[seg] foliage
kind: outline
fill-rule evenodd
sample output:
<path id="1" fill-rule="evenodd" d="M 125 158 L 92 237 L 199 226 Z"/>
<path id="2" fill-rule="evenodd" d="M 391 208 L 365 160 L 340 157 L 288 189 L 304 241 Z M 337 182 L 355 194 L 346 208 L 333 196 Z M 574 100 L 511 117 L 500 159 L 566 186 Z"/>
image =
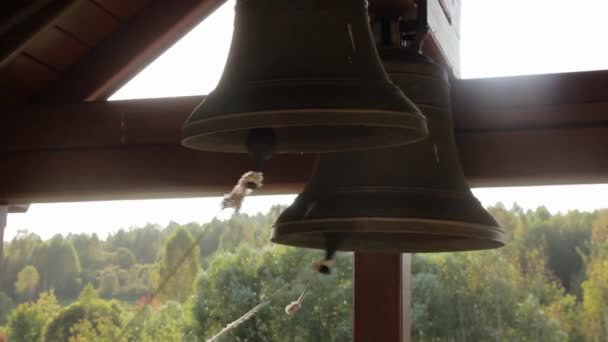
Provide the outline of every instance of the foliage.
<path id="1" fill-rule="evenodd" d="M 81 270 L 79 258 L 71 242 L 65 239 L 60 235 L 56 235 L 50 241 L 39 244 L 34 250 L 32 258 L 36 268 L 40 273 L 42 290 L 45 291 L 52 289 L 61 297 L 73 298 L 81 289 L 81 283 L 80 274 Z"/>
<path id="2" fill-rule="evenodd" d="M 54 341 L 67 341 L 72 337 L 79 338 L 78 335 L 88 334 L 87 325 L 86 321 L 90 322 L 91 328 L 100 336 L 108 330 L 114 331 L 122 326 L 121 317 L 122 311 L 117 303 L 105 301 L 98 298 L 96 292 L 90 283 L 83 290 L 79 298 L 79 300 L 63 308 L 45 325 L 43 333 L 43 341 L 47 342 Z M 97 323 L 104 323 L 104 329 L 98 328 Z"/>
<path id="3" fill-rule="evenodd" d="M 290 341 L 345 341 L 351 339 L 351 326 L 350 319 L 346 318 L 351 316 L 352 261 L 349 255 L 340 255 L 335 272 L 329 276 L 320 277 L 314 284 L 304 302 L 304 308 L 293 316 L 286 315 L 284 311 L 285 306 L 298 298 L 303 289 L 307 276 L 311 274 L 309 263 L 322 258 L 322 254 L 317 251 L 279 247 L 265 248 L 258 250 L 241 247 L 234 254 L 226 252 L 214 255 L 208 268 L 198 279 L 197 294 L 194 300 L 193 313 L 197 323 L 197 335 L 203 338 L 209 338 L 263 300 L 270 300 L 272 304 L 231 332 L 231 341 L 284 341 L 286 332 L 290 334 Z M 288 290 L 274 295 L 275 291 L 282 288 Z M 292 286 L 285 288 L 286 283 Z"/>
<path id="4" fill-rule="evenodd" d="M 603 341 L 608 340 L 608 210 L 600 212 L 592 226 L 592 254 L 587 260 L 587 278 L 582 285 L 584 295 L 582 319 L 585 335 L 590 341 Z"/>
<path id="5" fill-rule="evenodd" d="M 120 333 L 120 328 L 114 324 L 110 316 L 105 315 L 103 316 L 98 316 L 91 319 L 86 319 L 79 321 L 71 327 L 68 340 L 70 342 L 86 342 L 90 341 L 105 342 L 114 342 Z"/>
<path id="6" fill-rule="evenodd" d="M 11 342 L 38 342 L 42 341 L 42 331 L 45 324 L 59 309 L 59 305 L 53 292 L 45 292 L 40 294 L 38 301 L 34 303 L 29 303 L 20 304 L 10 315 L 8 325 L 9 331 L 8 335 Z"/>
<path id="7" fill-rule="evenodd" d="M 136 259 L 134 254 L 128 249 L 124 247 L 120 247 L 116 252 L 115 259 L 115 264 L 119 266 L 120 268 L 124 269 L 128 269 L 132 267 L 132 266 L 136 264 Z"/>
<path id="8" fill-rule="evenodd" d="M 13 301 L 8 295 L 3 292 L 0 292 L 0 326 L 6 324 L 9 313 L 10 313 L 14 306 L 14 302 Z"/>
<path id="9" fill-rule="evenodd" d="M 19 272 L 17 276 L 17 280 L 15 283 L 15 292 L 17 296 L 24 300 L 32 300 L 38 287 L 39 286 L 40 276 L 37 270 L 34 266 L 28 265 Z"/>
<path id="10" fill-rule="evenodd" d="M 176 342 L 189 341 L 198 341 L 192 331 L 192 320 L 189 307 L 175 301 L 169 301 L 161 306 L 149 306 L 142 312 L 142 316 L 137 322 L 137 326 L 130 330 L 128 340 L 133 341 L 149 342 L 160 341 Z"/>
<path id="11" fill-rule="evenodd" d="M 190 249 L 194 242 L 194 240 L 189 232 L 183 228 L 178 228 L 167 241 L 163 249 L 160 260 L 160 283 L 171 275 L 170 279 L 167 283 L 162 292 L 163 298 L 171 300 L 175 300 L 181 303 L 185 302 L 192 293 L 193 289 L 194 281 L 200 267 L 198 259 L 199 257 L 199 248 L 197 245 L 192 252 L 187 258 L 183 259 L 184 253 Z"/>
<path id="12" fill-rule="evenodd" d="M 99 293 L 105 298 L 109 298 L 113 296 L 118 292 L 119 288 L 119 280 L 115 270 L 111 269 L 107 269 L 102 272 L 100 277 L 99 286 Z"/>
<path id="13" fill-rule="evenodd" d="M 32 257 L 33 251 L 41 242 L 40 238 L 36 235 L 27 233 L 26 231 L 19 231 L 13 240 L 6 245 L 4 262 L 2 290 L 7 294 L 14 297 L 14 284 L 17 279 L 17 273 L 27 265 L 32 263 Z"/>
<path id="14" fill-rule="evenodd" d="M 37 292 L 55 288 L 59 299 L 65 306 L 61 309 L 54 294 L 42 293 L 37 301 L 18 305 L 8 316 L 7 334 L 11 341 L 42 341 L 43 334 L 54 341 L 115 341 L 117 332 L 133 314 L 142 313 L 128 332 L 127 341 L 195 341 L 214 334 L 257 304 L 267 299 L 272 301 L 252 318 L 223 337 L 228 341 L 346 341 L 351 339 L 352 258 L 348 255 L 339 255 L 335 272 L 317 279 L 304 299 L 303 308 L 290 317 L 284 313 L 285 306 L 297 298 L 303 289 L 310 262 L 323 257 L 319 251 L 272 246 L 268 242 L 269 228 L 283 208 L 275 207 L 265 215 L 236 214 L 226 221 L 215 220 L 204 225 L 193 223 L 183 225 L 173 222 L 164 228 L 156 225 L 120 230 L 103 241 L 95 235 L 82 234 L 58 235 L 47 241 L 23 231 L 5 245 L 4 282 L 0 299 L 0 313 L 10 311 L 14 302 L 34 298 Z M 489 209 L 506 232 L 507 247 L 493 251 L 415 255 L 412 261 L 412 334 L 415 341 L 606 341 L 608 333 L 608 210 L 586 213 L 551 214 L 544 208 L 526 211 L 516 206 L 509 210 L 500 204 Z M 185 251 L 204 230 L 204 237 L 159 298 L 154 299 L 149 295 L 173 269 Z M 35 283 L 34 269 L 39 273 L 38 287 L 29 286 Z M 280 293 L 273 295 L 275 290 L 287 285 Z M 103 299 L 120 299 L 121 303 Z"/>

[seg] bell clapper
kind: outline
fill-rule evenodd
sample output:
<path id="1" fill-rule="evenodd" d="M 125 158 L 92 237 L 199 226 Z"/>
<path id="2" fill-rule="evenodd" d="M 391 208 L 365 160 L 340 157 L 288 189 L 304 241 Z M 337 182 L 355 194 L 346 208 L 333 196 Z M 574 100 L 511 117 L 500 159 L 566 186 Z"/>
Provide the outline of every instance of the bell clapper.
<path id="1" fill-rule="evenodd" d="M 251 129 L 247 137 L 246 144 L 247 150 L 250 156 L 255 161 L 255 171 L 261 172 L 264 161 L 269 160 L 272 156 L 274 148 L 277 142 L 276 134 L 272 128 L 255 128 Z M 250 185 L 255 186 L 255 183 Z"/>
<path id="2" fill-rule="evenodd" d="M 315 272 L 311 274 L 304 289 L 300 295 L 297 300 L 292 302 L 285 307 L 285 311 L 287 315 L 292 315 L 296 312 L 301 309 L 304 297 L 310 289 L 315 280 L 316 280 L 319 273 L 324 274 L 329 274 L 331 271 L 331 267 L 335 264 L 335 260 L 331 257 L 326 259 L 313 262 L 312 268 Z"/>
<path id="3" fill-rule="evenodd" d="M 331 268 L 335 262 L 334 258 L 336 250 L 336 239 L 330 236 L 326 236 L 326 242 L 325 257 L 323 260 L 319 261 L 313 263 L 313 269 L 322 274 L 326 275 L 331 273 Z"/>
<path id="4" fill-rule="evenodd" d="M 331 273 L 331 269 L 335 263 L 334 257 L 336 252 L 334 239 L 329 239 L 328 246 L 326 250 L 325 258 L 323 260 L 319 260 L 312 263 L 312 268 L 315 272 L 310 276 L 305 287 L 303 291 L 296 301 L 292 302 L 285 307 L 285 311 L 287 315 L 292 315 L 300 309 L 301 309 L 303 300 L 306 294 L 316 279 L 318 274 L 326 274 L 326 275 Z"/>

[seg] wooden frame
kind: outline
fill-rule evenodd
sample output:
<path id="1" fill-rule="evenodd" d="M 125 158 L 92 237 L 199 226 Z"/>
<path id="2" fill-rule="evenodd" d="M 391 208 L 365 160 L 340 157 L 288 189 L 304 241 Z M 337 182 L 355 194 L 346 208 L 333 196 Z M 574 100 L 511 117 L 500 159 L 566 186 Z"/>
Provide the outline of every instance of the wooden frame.
<path id="1" fill-rule="evenodd" d="M 247 157 L 190 151 L 179 147 L 180 126 L 192 108 L 201 101 L 200 97 L 118 102 L 80 102 L 104 99 L 219 5 L 224 0 L 187 0 L 171 2 L 152 0 L 143 10 L 94 48 L 92 52 L 31 97 L 31 101 L 45 104 L 3 108 L 5 125 L 0 126 L 0 157 L 4 162 L 0 172 L 0 203 L 15 205 L 21 203 L 52 201 L 216 195 L 228 190 L 240 173 L 252 166 Z M 485 186 L 606 182 L 608 178 L 608 72 L 594 72 L 477 80 L 454 81 L 453 96 L 456 137 L 465 174 L 472 185 Z M 379 341 L 400 342 L 408 340 L 411 318 L 406 309 L 409 305 L 409 256 L 393 255 L 355 254 L 354 295 L 355 306 L 354 329 L 355 342 Z M 455 76 L 459 74 L 458 27 L 458 0 L 450 8 L 444 0 L 428 0 L 431 39 L 427 40 L 424 51 L 451 68 Z M 305 183 L 314 162 L 314 156 L 275 156 L 268 164 L 266 193 L 297 192 Z M 30 37 L 42 29 L 74 1 L 60 0 L 39 17 L 32 17 L 13 39 L 1 45 L 0 66 L 15 57 Z M 376 0 L 371 3 L 383 7 L 413 5 L 413 0 Z M 39 75 L 35 82 L 44 83 L 48 79 Z"/>
<path id="2" fill-rule="evenodd" d="M 6 181 L 0 185 L 0 200 L 12 203 L 121 197 L 134 198 L 172 196 L 190 196 L 216 194 L 231 186 L 238 173 L 252 166 L 246 156 L 191 151 L 179 147 L 181 126 L 192 109 L 201 101 L 202 97 L 175 98 L 106 102 L 79 103 L 68 105 L 23 105 L 5 109 L 5 125 L 0 126 L 0 154 L 7 165 L 0 170 L 0 177 Z M 456 138 L 465 174 L 472 186 L 503 186 L 545 184 L 595 183 L 608 181 L 608 110 L 608 71 L 545 75 L 475 80 L 453 81 L 453 96 Z M 297 192 L 306 181 L 314 162 L 314 155 L 279 155 L 268 164 L 269 193 Z"/>

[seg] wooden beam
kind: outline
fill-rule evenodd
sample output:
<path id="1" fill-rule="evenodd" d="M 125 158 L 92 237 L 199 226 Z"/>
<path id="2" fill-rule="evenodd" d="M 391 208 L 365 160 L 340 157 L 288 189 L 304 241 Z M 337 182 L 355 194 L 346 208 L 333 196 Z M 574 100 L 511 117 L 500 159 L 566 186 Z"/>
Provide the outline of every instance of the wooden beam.
<path id="1" fill-rule="evenodd" d="M 8 112 L 3 114 L 7 124 L 0 126 L 0 152 L 35 151 L 58 149 L 74 149 L 157 144 L 179 145 L 181 128 L 189 114 L 204 98 L 194 97 L 117 101 L 86 102 L 74 104 L 44 105 L 30 105 L 8 108 Z"/>
<path id="2" fill-rule="evenodd" d="M 58 16 L 74 3 L 74 0 L 56 0 L 52 1 L 46 0 L 40 0 L 32 2 L 4 21 L 0 27 L 0 68 L 4 67 L 12 61 L 22 50 L 30 39 L 43 30 L 51 25 Z"/>
<path id="3" fill-rule="evenodd" d="M 597 183 L 608 183 L 608 127 L 592 128 L 547 129 L 518 131 L 490 132 L 466 132 L 457 134 L 456 138 L 464 173 L 471 186 L 504 186 Z"/>
<path id="4" fill-rule="evenodd" d="M 526 106 L 555 105 L 566 104 L 579 105 L 585 103 L 608 102 L 608 71 L 588 71 L 567 73 L 474 79 L 458 80 L 452 84 L 452 98 L 455 113 L 476 112 L 491 110 L 495 111 L 499 109 L 520 109 Z M 577 113 L 572 113 L 573 118 Z"/>
<path id="5" fill-rule="evenodd" d="M 9 152 L 0 153 L 3 166 L 0 170 L 0 201 L 11 203 L 25 203 L 55 201 L 217 195 L 230 189 L 240 174 L 251 168 L 251 161 L 244 155 L 206 153 L 188 150 L 175 145 L 152 145 L 148 144 Z M 578 129 L 539 130 L 511 132 L 464 133 L 456 135 L 464 172 L 470 184 L 474 186 L 503 186 L 608 182 L 608 128 L 576 128 Z M 267 165 L 267 193 L 297 193 L 305 183 L 312 170 L 314 157 L 306 155 L 279 155 L 272 159 Z"/>
<path id="6" fill-rule="evenodd" d="M 608 71 L 572 73 L 464 80 L 453 81 L 452 96 L 455 125 L 458 134 L 488 133 L 493 132 L 605 127 L 608 121 Z M 71 147 L 169 143 L 177 145 L 182 124 L 190 112 L 204 97 L 188 97 L 108 102 L 97 102 L 89 104 L 22 106 L 4 109 L 5 125 L 0 126 L 0 151 L 13 151 Z"/>
<path id="7" fill-rule="evenodd" d="M 415 9 L 415 0 L 368 0 L 368 8 L 370 12 L 384 14 L 393 14 L 402 12 L 411 9 Z"/>
<path id="8" fill-rule="evenodd" d="M 462 80 L 454 82 L 452 96 L 457 140 L 465 173 L 472 184 L 478 186 L 518 185 L 608 182 L 607 142 L 608 120 L 608 71 L 587 72 Z"/>
<path id="9" fill-rule="evenodd" d="M 236 176 L 250 167 L 248 157 L 237 155 L 202 153 L 185 150 L 179 147 L 181 124 L 203 97 L 83 103 L 69 105 L 21 106 L 6 109 L 4 125 L 0 125 L 0 157 L 3 161 L 0 177 L 6 181 L 0 185 L 0 199 L 16 203 L 70 199 L 115 198 L 215 194 L 225 191 L 232 185 Z M 608 72 L 516 77 L 504 79 L 462 80 L 454 83 L 454 101 L 457 143 L 465 175 L 473 186 L 502 186 L 608 182 L 608 110 L 608 95 L 601 90 L 608 79 Z M 304 184 L 310 172 L 314 158 L 307 156 L 276 156 L 268 170 L 277 174 L 267 179 L 277 185 L 269 191 L 296 192 Z"/>
<path id="10" fill-rule="evenodd" d="M 30 204 L 13 204 L 9 206 L 8 207 L 8 213 L 25 213 L 29 210 Z"/>
<path id="11" fill-rule="evenodd" d="M 185 34 L 222 4 L 226 0 L 184 0 L 167 2 L 163 0 L 155 0 L 131 18 L 109 37 L 93 49 L 91 53 L 67 71 L 63 76 L 40 91 L 31 100 L 35 102 L 72 102 L 84 100 L 97 100 L 107 98 L 157 57 L 176 41 Z"/>
<path id="12" fill-rule="evenodd" d="M 408 320 L 410 314 L 403 314 L 409 310 L 404 307 L 404 291 L 408 291 L 408 288 L 404 288 L 404 284 L 409 282 L 409 269 L 404 269 L 404 265 L 407 267 L 407 259 L 404 264 L 404 258 L 401 254 L 379 254 L 355 253 L 354 270 L 353 274 L 354 282 L 353 298 L 354 304 L 354 342 L 370 342 L 374 341 L 393 342 L 410 342 L 409 334 L 411 321 Z"/>
<path id="13" fill-rule="evenodd" d="M 197 152 L 174 145 L 147 145 L 145 146 L 133 146 L 40 151 L 1 154 L 0 158 L 6 167 L 0 168 L 0 201 L 11 204 L 43 202 L 95 200 L 186 197 L 220 195 L 229 191 L 243 173 L 250 170 L 253 166 L 251 160 L 245 155 Z M 265 165 L 266 184 L 260 193 L 264 194 L 281 193 L 296 193 L 307 180 L 313 166 L 314 156 L 289 155 L 291 156 L 277 156 Z"/>

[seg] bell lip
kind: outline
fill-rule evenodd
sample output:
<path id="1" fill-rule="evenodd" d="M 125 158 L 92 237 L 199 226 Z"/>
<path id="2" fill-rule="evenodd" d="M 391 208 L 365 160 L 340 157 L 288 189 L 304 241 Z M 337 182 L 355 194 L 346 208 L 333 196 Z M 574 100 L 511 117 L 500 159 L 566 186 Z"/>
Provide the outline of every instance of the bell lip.
<path id="1" fill-rule="evenodd" d="M 250 130 L 256 128 L 272 128 L 280 132 L 283 129 L 314 129 L 314 127 L 334 127 L 337 131 L 341 128 L 372 128 L 376 131 L 367 137 L 333 134 L 331 142 L 314 142 L 318 138 L 312 135 L 310 139 L 296 141 L 284 136 L 278 136 L 279 141 L 272 153 L 319 153 L 352 151 L 394 147 L 417 142 L 426 138 L 429 134 L 426 117 L 418 111 L 408 112 L 378 109 L 345 109 L 309 108 L 307 109 L 291 109 L 228 114 L 194 121 L 189 120 L 183 125 L 181 144 L 185 147 L 198 150 L 217 152 L 240 153 L 248 153 L 245 138 Z M 235 142 L 234 135 L 243 135 L 242 143 Z M 224 130 L 223 127 L 232 127 Z"/>
<path id="2" fill-rule="evenodd" d="M 317 219 L 294 222 L 276 223 L 272 228 L 271 242 L 297 247 L 320 249 L 326 249 L 325 237 L 341 233 L 391 235 L 401 235 L 405 238 L 409 235 L 426 235 L 430 238 L 440 236 L 446 238 L 439 244 L 432 244 L 414 246 L 410 243 L 403 243 L 408 240 L 393 239 L 391 243 L 385 243 L 378 245 L 369 244 L 370 240 L 352 240 L 346 243 L 338 241 L 334 241 L 336 250 L 341 251 L 421 253 L 468 251 L 494 249 L 504 246 L 504 232 L 500 227 L 483 224 L 451 220 L 419 218 L 392 218 L 376 217 L 358 218 L 347 218 Z M 304 242 L 300 239 L 290 239 L 293 235 L 316 237 L 316 241 L 310 240 Z M 466 228 L 463 232 L 453 231 L 459 228 Z M 428 228 L 429 224 L 433 226 L 432 232 Z"/>

